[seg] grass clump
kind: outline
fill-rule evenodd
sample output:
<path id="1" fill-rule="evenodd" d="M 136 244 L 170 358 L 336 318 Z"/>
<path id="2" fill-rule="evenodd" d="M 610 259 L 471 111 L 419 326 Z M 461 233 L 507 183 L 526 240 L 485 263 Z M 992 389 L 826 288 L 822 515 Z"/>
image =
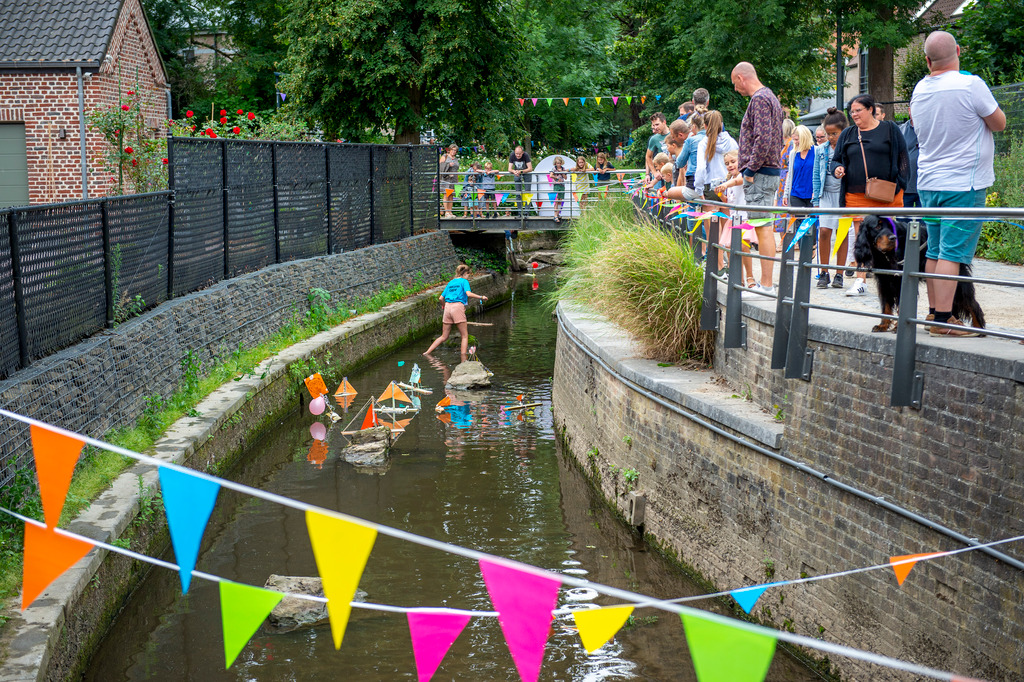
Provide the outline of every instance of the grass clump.
<path id="1" fill-rule="evenodd" d="M 669 361 L 685 360 L 702 366 L 711 365 L 715 340 L 712 332 L 699 330 L 703 283 L 703 271 L 689 247 L 650 221 L 637 215 L 628 199 L 618 198 L 601 203 L 577 221 L 563 243 L 567 252 L 562 285 L 556 295 L 559 299 L 579 302 L 605 316 L 631 334 L 645 357 Z"/>
<path id="2" fill-rule="evenodd" d="M 994 163 L 996 182 L 987 192 L 986 207 L 1017 207 L 1024 206 L 1024 138 L 1017 137 L 1012 139 L 1008 152 L 995 156 Z M 977 256 L 985 258 L 1015 264 L 1024 264 L 1024 230 L 1008 222 L 985 222 L 977 249 Z"/>

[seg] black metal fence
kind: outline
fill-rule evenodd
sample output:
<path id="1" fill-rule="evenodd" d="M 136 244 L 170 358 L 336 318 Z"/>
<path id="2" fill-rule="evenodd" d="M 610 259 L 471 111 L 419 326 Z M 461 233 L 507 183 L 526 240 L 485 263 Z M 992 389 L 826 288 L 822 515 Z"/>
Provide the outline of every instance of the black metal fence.
<path id="1" fill-rule="evenodd" d="M 438 226 L 437 157 L 434 147 L 212 140 L 193 138 L 172 138 L 168 145 L 170 191 L 148 194 L 0 210 L 0 378 L 98 331 L 169 299 L 274 263 L 330 254 L 401 239 Z"/>

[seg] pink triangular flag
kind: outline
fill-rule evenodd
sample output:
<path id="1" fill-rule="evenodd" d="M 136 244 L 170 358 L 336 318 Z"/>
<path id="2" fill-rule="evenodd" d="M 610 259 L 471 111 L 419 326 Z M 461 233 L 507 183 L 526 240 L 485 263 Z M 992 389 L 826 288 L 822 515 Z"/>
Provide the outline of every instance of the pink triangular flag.
<path id="1" fill-rule="evenodd" d="M 538 100 L 538 98 L 531 98 L 531 101 L 534 107 L 535 107 Z"/>
<path id="2" fill-rule="evenodd" d="M 496 610 L 499 614 L 498 619 L 520 676 L 524 682 L 536 682 L 543 661 L 545 644 L 549 634 L 560 583 L 557 579 L 525 571 L 502 564 L 480 559 L 480 567 L 486 587 Z"/>
<path id="3" fill-rule="evenodd" d="M 428 682 L 436 671 L 451 646 L 461 633 L 471 617 L 468 615 L 426 611 L 410 611 L 407 615 L 419 682 Z"/>
<path id="4" fill-rule="evenodd" d="M 617 102 L 619 98 L 618 96 L 613 96 L 612 99 L 613 101 L 613 105 L 617 105 Z"/>

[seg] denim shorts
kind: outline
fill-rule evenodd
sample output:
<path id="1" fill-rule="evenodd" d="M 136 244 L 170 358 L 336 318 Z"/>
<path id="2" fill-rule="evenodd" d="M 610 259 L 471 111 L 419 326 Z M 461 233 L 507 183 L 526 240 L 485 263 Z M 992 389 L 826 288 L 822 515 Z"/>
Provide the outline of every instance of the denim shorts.
<path id="1" fill-rule="evenodd" d="M 928 237 L 926 258 L 932 260 L 942 260 L 966 264 L 971 263 L 980 237 L 983 221 L 975 219 L 965 219 L 924 217 L 928 230 Z M 959 192 L 919 190 L 918 194 L 923 207 L 961 207 L 976 208 L 985 206 L 986 189 Z"/>

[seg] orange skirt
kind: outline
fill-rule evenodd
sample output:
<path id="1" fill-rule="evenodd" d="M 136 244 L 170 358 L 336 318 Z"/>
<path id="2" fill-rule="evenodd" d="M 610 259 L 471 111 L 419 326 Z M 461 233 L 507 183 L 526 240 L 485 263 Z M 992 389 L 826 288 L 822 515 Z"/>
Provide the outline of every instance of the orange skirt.
<path id="1" fill-rule="evenodd" d="M 893 201 L 888 203 L 881 202 L 867 198 L 864 193 L 847 193 L 845 196 L 845 205 L 849 208 L 858 208 L 903 207 L 903 192 L 901 189 L 894 197 Z"/>

